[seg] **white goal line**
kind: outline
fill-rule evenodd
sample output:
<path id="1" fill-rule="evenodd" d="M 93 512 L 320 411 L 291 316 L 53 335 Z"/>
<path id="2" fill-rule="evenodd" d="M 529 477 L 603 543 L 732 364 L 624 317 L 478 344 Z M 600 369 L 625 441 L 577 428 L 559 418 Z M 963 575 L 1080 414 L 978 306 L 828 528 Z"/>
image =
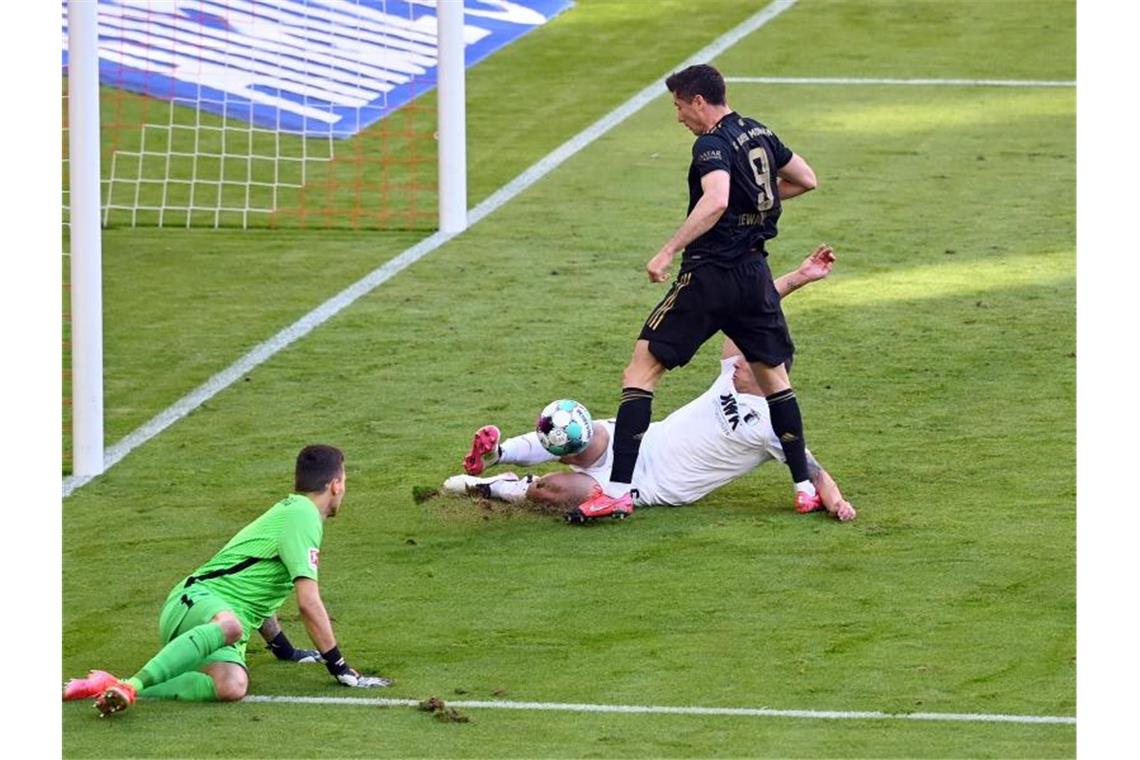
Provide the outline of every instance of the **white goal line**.
<path id="1" fill-rule="evenodd" d="M 768 77 L 726 76 L 725 81 L 731 83 L 754 84 L 827 85 L 878 85 L 931 86 L 986 87 L 1027 87 L 1072 88 L 1076 86 L 1076 80 L 1020 80 L 998 79 L 940 79 L 918 78 L 852 78 L 830 77 Z"/>
<path id="2" fill-rule="evenodd" d="M 843 711 L 787 710 L 764 708 L 594 704 L 500 701 L 456 700 L 444 702 L 448 707 L 470 709 L 497 709 L 597 713 L 646 714 L 668 714 L 714 716 L 763 717 L 836 720 L 885 720 L 1076 725 L 1076 718 L 1069 716 L 1038 716 L 1007 714 L 915 712 L 909 713 L 892 713 L 877 711 Z M 396 707 L 417 707 L 421 702 L 413 699 L 346 697 L 263 696 L 247 696 L 241 701 L 249 703 L 272 703 Z"/>

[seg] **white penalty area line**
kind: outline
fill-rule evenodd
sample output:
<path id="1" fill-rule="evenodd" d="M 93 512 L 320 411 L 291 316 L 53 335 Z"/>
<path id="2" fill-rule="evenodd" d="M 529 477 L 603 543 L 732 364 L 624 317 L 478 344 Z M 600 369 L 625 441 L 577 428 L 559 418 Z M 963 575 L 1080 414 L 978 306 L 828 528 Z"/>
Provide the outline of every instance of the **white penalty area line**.
<path id="1" fill-rule="evenodd" d="M 1041 716 L 971 713 L 931 713 L 927 712 L 891 713 L 876 711 L 842 711 L 786 710 L 762 708 L 702 707 L 690 706 L 622 705 L 501 701 L 450 700 L 445 703 L 449 707 L 469 709 L 494 709 L 623 714 L 665 714 L 711 716 L 761 717 L 835 720 L 887 720 L 1030 724 L 1053 724 L 1076 725 L 1076 718 L 1068 716 Z M 418 707 L 421 701 L 410 699 L 337 697 L 267 696 L 246 696 L 242 702 L 393 707 L 405 706 Z"/>
<path id="2" fill-rule="evenodd" d="M 108 470 L 135 449 L 151 439 L 288 346 L 295 342 L 409 266 L 440 247 L 458 234 L 439 231 L 414 245 L 256 347 L 229 367 L 214 376 L 105 451 L 104 471 Z M 528 188 L 551 171 L 657 97 L 664 95 L 663 76 L 540 160 L 468 212 L 468 227 L 474 225 Z M 794 5 L 798 0 L 776 0 L 679 65 L 678 69 L 714 58 Z M 65 498 L 98 476 L 73 476 L 63 479 L 63 494 Z"/>
<path id="3" fill-rule="evenodd" d="M 793 85 L 874 85 L 984 87 L 1000 87 L 1019 88 L 1023 87 L 1072 88 L 1076 86 L 1076 81 L 1068 80 L 1034 80 L 978 79 L 866 78 L 816 77 L 766 77 L 726 76 L 725 81 L 729 83 Z"/>

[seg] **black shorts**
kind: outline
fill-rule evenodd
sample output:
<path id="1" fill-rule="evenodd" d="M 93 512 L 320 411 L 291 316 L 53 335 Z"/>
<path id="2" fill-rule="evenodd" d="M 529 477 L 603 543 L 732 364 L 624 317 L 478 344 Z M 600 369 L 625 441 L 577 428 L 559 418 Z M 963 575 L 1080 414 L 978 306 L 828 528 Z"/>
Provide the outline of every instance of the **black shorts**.
<path id="1" fill-rule="evenodd" d="M 794 346 L 781 308 L 780 301 L 766 259 L 760 258 L 729 269 L 705 265 L 680 274 L 666 295 L 646 320 L 639 337 L 648 341 L 650 352 L 668 369 L 685 365 L 711 336 L 720 330 L 736 343 L 749 362 L 759 361 L 772 367 L 790 360 L 794 352 Z"/>

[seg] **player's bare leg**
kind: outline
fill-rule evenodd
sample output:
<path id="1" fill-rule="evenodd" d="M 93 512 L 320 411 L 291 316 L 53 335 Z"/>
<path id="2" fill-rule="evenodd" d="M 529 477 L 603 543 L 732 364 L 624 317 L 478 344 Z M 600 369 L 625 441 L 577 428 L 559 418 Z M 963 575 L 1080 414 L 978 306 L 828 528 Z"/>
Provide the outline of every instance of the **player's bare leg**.
<path id="1" fill-rule="evenodd" d="M 445 480 L 442 491 L 458 495 L 469 495 L 515 503 L 526 501 L 553 508 L 570 508 L 589 498 L 597 482 L 590 476 L 576 472 L 557 472 L 538 477 L 527 475 L 520 478 L 513 473 L 506 473 L 486 478 L 477 478 L 465 475 L 455 475 Z"/>
<path id="2" fill-rule="evenodd" d="M 572 472 L 559 472 L 549 474 L 537 479 L 531 484 L 527 494 L 528 500 L 551 507 L 562 508 L 574 507 L 590 497 L 596 484 L 594 479 L 582 473 Z"/>
<path id="3" fill-rule="evenodd" d="M 234 663 L 228 662 L 212 662 L 201 668 L 213 681 L 215 698 L 220 701 L 237 701 L 243 699 L 247 692 L 249 682 L 248 674 L 244 668 Z"/>

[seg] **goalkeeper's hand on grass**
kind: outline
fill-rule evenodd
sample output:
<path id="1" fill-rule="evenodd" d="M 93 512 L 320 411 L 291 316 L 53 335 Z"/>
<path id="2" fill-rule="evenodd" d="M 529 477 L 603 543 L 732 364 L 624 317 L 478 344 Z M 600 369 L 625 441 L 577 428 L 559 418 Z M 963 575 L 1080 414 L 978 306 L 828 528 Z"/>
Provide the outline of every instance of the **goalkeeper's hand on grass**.
<path id="1" fill-rule="evenodd" d="M 392 684 L 392 680 L 381 676 L 371 676 L 363 675 L 351 668 L 335 676 L 336 680 L 342 685 L 355 688 L 376 688 L 387 687 Z"/>
<path id="2" fill-rule="evenodd" d="M 392 684 L 391 679 L 378 676 L 366 676 L 347 665 L 344 657 L 340 655 L 338 648 L 334 646 L 331 650 L 322 654 L 326 667 L 332 676 L 342 685 L 355 688 L 371 688 L 386 687 Z"/>

